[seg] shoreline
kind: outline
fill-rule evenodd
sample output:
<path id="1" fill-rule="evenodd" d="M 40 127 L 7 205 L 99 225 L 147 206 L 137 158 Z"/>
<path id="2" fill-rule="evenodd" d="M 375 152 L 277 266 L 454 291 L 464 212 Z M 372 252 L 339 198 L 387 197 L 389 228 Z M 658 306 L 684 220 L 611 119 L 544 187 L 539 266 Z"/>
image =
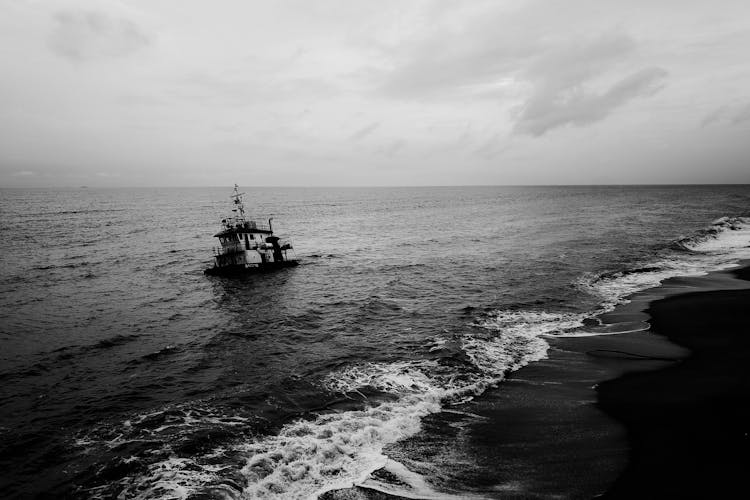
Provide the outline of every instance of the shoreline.
<path id="1" fill-rule="evenodd" d="M 486 497 L 509 499 L 558 497 L 563 498 L 682 498 L 692 496 L 692 486 L 688 482 L 677 494 L 670 494 L 669 489 L 651 490 L 650 478 L 645 479 L 634 473 L 634 465 L 640 460 L 639 449 L 647 457 L 652 451 L 634 438 L 637 434 L 632 421 L 622 415 L 632 405 L 642 410 L 639 430 L 649 427 L 649 408 L 633 397 L 635 393 L 621 386 L 618 381 L 638 377 L 648 381 L 646 387 L 683 365 L 694 356 L 694 345 L 681 342 L 679 337 L 666 333 L 671 323 L 679 317 L 664 317 L 654 309 L 662 302 L 676 305 L 679 312 L 684 297 L 718 294 L 718 308 L 727 297 L 741 297 L 739 306 L 750 304 L 750 261 L 743 261 L 736 267 L 696 277 L 676 277 L 665 280 L 660 286 L 635 293 L 628 302 L 599 317 L 605 322 L 647 321 L 651 326 L 645 331 L 585 337 L 563 337 L 550 339 L 548 358 L 531 364 L 512 374 L 496 388 L 488 391 L 470 404 L 473 412 L 487 417 L 487 423 L 473 425 L 473 445 L 483 450 L 471 458 L 492 457 L 494 486 L 477 493 Z M 741 325 L 727 317 L 728 326 L 736 331 L 750 330 L 750 306 Z M 658 462 L 644 465 L 647 470 L 653 464 L 654 475 L 661 478 L 662 462 L 670 459 L 667 446 Z M 695 305 L 690 305 L 693 316 L 713 316 Z M 683 387 L 681 393 L 691 404 L 689 387 Z M 658 431 L 669 433 L 673 429 L 668 423 Z M 750 352 L 740 359 L 750 359 Z M 650 391 L 640 391 L 647 398 Z M 680 415 L 672 415 L 673 422 Z"/>
<path id="2" fill-rule="evenodd" d="M 703 317 L 705 297 L 715 297 L 716 309 L 732 297 L 741 297 L 741 304 L 750 304 L 750 260 L 737 267 L 694 277 L 671 277 L 657 287 L 634 294 L 628 302 L 599 317 L 605 323 L 648 321 L 651 326 L 647 330 L 609 335 L 549 338 L 548 357 L 509 374 L 501 383 L 470 402 L 424 417 L 420 433 L 390 446 L 385 452 L 389 457 L 426 474 L 431 484 L 448 496 L 504 499 L 587 498 L 623 499 L 638 498 L 695 498 L 694 483 L 685 481 L 685 476 L 700 474 L 681 465 L 665 466 L 664 462 L 694 460 L 700 452 L 673 446 L 673 440 L 658 438 L 660 433 L 679 440 L 682 433 L 700 434 L 702 424 L 698 416 L 679 422 L 701 398 L 691 393 L 693 385 L 679 387 L 683 379 L 670 375 L 681 370 L 695 355 L 695 347 L 671 332 L 680 327 L 674 311 L 664 317 L 659 304 L 666 303 L 680 311 L 685 300 L 698 301 L 688 308 L 694 316 Z M 408 498 L 368 488 L 366 484 L 330 491 L 319 498 L 327 500 Z M 712 475 L 701 473 L 707 482 L 699 497 L 721 497 Z M 683 405 L 674 409 L 673 399 L 660 401 L 662 393 L 681 398 Z M 424 459 L 440 467 L 419 470 Z M 657 423 L 651 417 L 654 411 L 668 416 Z M 743 474 L 736 468 L 731 471 L 738 485 Z M 730 329 L 739 325 L 731 318 L 724 322 Z M 742 323 L 750 328 L 750 310 Z M 703 461 L 717 460 L 704 451 Z M 661 385 L 665 377 L 678 385 Z M 733 462 L 747 467 L 749 458 Z M 700 379 L 702 369 L 696 369 L 692 375 Z M 750 359 L 750 340 L 747 355 L 739 359 Z"/>
<path id="3" fill-rule="evenodd" d="M 674 343 L 689 349 L 691 353 L 678 364 L 654 371 L 629 373 L 601 384 L 598 389 L 599 407 L 626 427 L 631 450 L 627 467 L 602 498 L 611 499 L 642 498 L 730 498 L 746 488 L 744 476 L 750 468 L 750 368 L 750 335 L 750 289 L 746 289 L 706 290 L 672 296 L 651 303 L 648 310 L 652 331 Z M 733 270 L 736 280 L 747 280 L 750 275 L 750 265 Z"/>

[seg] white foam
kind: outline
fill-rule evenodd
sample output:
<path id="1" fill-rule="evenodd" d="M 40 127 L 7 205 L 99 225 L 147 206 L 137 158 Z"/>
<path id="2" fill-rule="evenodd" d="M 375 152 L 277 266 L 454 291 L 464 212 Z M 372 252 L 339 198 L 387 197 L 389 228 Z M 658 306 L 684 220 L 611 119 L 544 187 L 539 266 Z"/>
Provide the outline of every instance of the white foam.
<path id="1" fill-rule="evenodd" d="M 614 335 L 647 331 L 650 327 L 647 323 L 643 323 L 643 326 L 639 326 L 628 329 L 611 329 L 596 327 L 589 329 L 567 332 L 555 335 L 555 337 L 573 338 Z"/>
<path id="2" fill-rule="evenodd" d="M 506 338 L 517 336 L 527 339 L 531 339 L 543 335 L 562 332 L 582 325 L 588 314 L 576 313 L 553 312 L 526 310 L 499 310 L 492 313 L 492 315 L 480 322 L 478 326 L 490 330 L 501 331 Z"/>
<path id="3" fill-rule="evenodd" d="M 545 357 L 549 346 L 542 336 L 565 331 L 583 325 L 584 315 L 572 313 L 552 313 L 541 311 L 495 311 L 491 316 L 476 325 L 489 332 L 489 335 L 473 334 L 467 335 L 463 342 L 463 349 L 475 365 L 485 372 L 496 376 L 509 371 L 514 371 L 533 361 L 537 361 Z"/>
<path id="4" fill-rule="evenodd" d="M 438 363 L 432 360 L 419 360 L 417 361 L 404 361 L 389 363 L 369 363 L 358 365 L 352 365 L 331 373 L 324 379 L 324 385 L 333 392 L 352 392 L 360 388 L 369 387 L 379 390 L 392 393 L 419 392 L 426 392 L 435 389 L 436 381 L 426 374 L 438 370 Z"/>
<path id="5" fill-rule="evenodd" d="M 422 394 L 403 397 L 395 402 L 382 404 L 362 410 L 321 415 L 312 421 L 299 421 L 285 426 L 277 436 L 271 436 L 257 442 L 244 445 L 242 450 L 250 457 L 242 472 L 249 485 L 243 490 L 243 495 L 250 498 L 315 498 L 322 493 L 334 489 L 350 487 L 366 480 L 372 472 L 384 466 L 388 459 L 383 453 L 383 447 L 419 432 L 422 417 L 439 410 L 439 400 Z"/>
<path id="6" fill-rule="evenodd" d="M 706 273 L 704 266 L 700 265 L 692 265 L 688 262 L 661 260 L 650 265 L 654 270 L 650 271 L 624 274 L 626 273 L 618 273 L 605 277 L 590 275 L 585 276 L 576 284 L 581 288 L 599 297 L 602 301 L 598 313 L 610 312 L 618 305 L 628 302 L 627 297 L 637 292 L 658 286 L 666 279 L 677 276 L 698 276 Z"/>
<path id="7" fill-rule="evenodd" d="M 682 240 L 683 246 L 691 250 L 698 252 L 705 252 L 730 254 L 738 254 L 736 258 L 746 258 L 750 253 L 750 219 L 743 217 L 723 217 L 715 221 L 706 229 L 696 236 Z"/>
<path id="8" fill-rule="evenodd" d="M 718 220 L 695 236 L 679 240 L 676 245 L 690 252 L 677 252 L 644 266 L 645 271 L 628 273 L 615 273 L 606 277 L 587 275 L 576 284 L 602 298 L 600 313 L 611 311 L 619 304 L 628 303 L 628 297 L 635 293 L 661 285 L 667 279 L 677 277 L 692 277 L 703 276 L 711 272 L 734 268 L 740 260 L 750 259 L 750 221 L 746 218 L 729 218 L 725 217 Z"/>
<path id="9" fill-rule="evenodd" d="M 285 427 L 280 434 L 249 445 L 246 451 L 254 456 L 242 473 L 253 483 L 244 490 L 247 495 L 264 498 L 297 497 L 301 492 L 315 490 L 314 497 L 325 491 L 357 484 L 387 493 L 416 498 L 447 498 L 451 496 L 431 490 L 423 478 L 385 456 L 382 451 L 384 446 L 419 432 L 422 417 L 441 410 L 443 405 L 466 401 L 502 379 L 506 373 L 545 356 L 549 345 L 538 334 L 560 328 L 561 317 L 530 313 L 538 328 L 534 330 L 522 326 L 529 323 L 529 317 L 519 312 L 514 320 L 500 312 L 493 320 L 479 325 L 483 331 L 466 334 L 459 343 L 473 364 L 462 369 L 452 364 L 443 367 L 438 361 L 427 359 L 386 363 L 367 363 L 349 366 L 328 375 L 323 382 L 332 391 L 351 393 L 368 388 L 392 394 L 397 399 L 363 410 L 321 415 L 313 421 L 301 421 Z M 392 475 L 398 471 L 399 484 L 390 484 L 373 478 L 369 474 L 387 464 Z M 288 455 L 297 463 L 290 477 L 279 464 L 288 462 Z M 555 322 L 555 327 L 542 325 Z"/>
<path id="10" fill-rule="evenodd" d="M 579 320 L 575 317 L 534 312 L 498 312 L 468 333 L 445 340 L 435 338 L 425 349 L 431 352 L 441 349 L 462 348 L 470 362 L 463 365 L 430 359 L 350 365 L 328 375 L 322 383 L 334 392 L 351 393 L 367 388 L 390 394 L 386 402 L 368 401 L 365 409 L 323 413 L 313 418 L 289 423 L 277 434 L 235 444 L 185 458 L 170 452 L 168 439 L 160 453 L 164 457 L 149 465 L 145 473 L 120 480 L 122 495 L 136 499 L 171 499 L 186 498 L 195 492 L 216 491 L 229 498 L 314 498 L 326 491 L 358 485 L 388 493 L 417 498 L 447 498 L 451 496 L 432 490 L 424 478 L 387 458 L 383 447 L 418 433 L 424 416 L 440 411 L 443 406 L 468 400 L 502 379 L 506 373 L 545 356 L 548 346 L 539 334 L 567 327 Z M 147 439 L 166 434 L 188 432 L 190 427 L 209 425 L 249 425 L 240 418 L 220 417 L 206 409 L 199 411 L 183 410 L 174 418 L 164 418 L 159 411 L 134 416 L 117 429 L 101 437 L 107 446 L 116 446 L 129 440 Z M 400 479 L 393 484 L 370 475 L 382 466 Z M 221 481 L 231 472 L 240 488 L 231 487 Z M 148 422 L 158 422 L 158 427 L 149 430 Z M 90 496 L 97 497 L 97 490 L 89 490 Z M 90 445 L 89 441 L 82 437 L 81 444 Z M 100 488 L 102 497 L 108 490 Z"/>
<path id="11" fill-rule="evenodd" d="M 117 426 L 103 425 L 90 429 L 84 434 L 74 439 L 74 445 L 82 449 L 83 453 L 104 453 L 101 448 L 112 449 L 138 442 L 160 442 L 162 446 L 150 450 L 149 454 L 156 460 L 147 467 L 147 473 L 123 478 L 116 483 L 121 488 L 120 498 L 148 499 L 154 498 L 175 499 L 186 498 L 206 484 L 219 481 L 224 466 L 219 466 L 212 460 L 223 455 L 228 450 L 218 447 L 194 459 L 176 456 L 171 446 L 180 442 L 180 438 L 189 437 L 197 430 L 205 429 L 249 427 L 251 419 L 236 415 L 228 415 L 223 411 L 203 402 L 199 401 L 188 404 L 163 407 L 159 409 L 134 415 Z M 111 484 L 85 489 L 87 498 L 112 498 Z M 143 461 L 144 457 L 130 457 L 123 459 L 124 463 Z M 221 484 L 219 488 L 227 488 Z M 154 426 L 158 422 L 162 425 Z"/>
<path id="12" fill-rule="evenodd" d="M 388 458 L 383 452 L 383 447 L 418 433 L 424 416 L 439 411 L 446 405 L 467 401 L 501 380 L 507 373 L 546 356 L 548 345 L 541 335 L 564 331 L 582 324 L 582 315 L 549 313 L 530 311 L 498 311 L 462 336 L 448 340 L 434 339 L 427 347 L 431 352 L 449 345 L 459 346 L 471 362 L 463 366 L 430 359 L 351 365 L 329 374 L 322 382 L 330 391 L 355 394 L 365 388 L 390 394 L 386 402 L 369 401 L 370 406 L 360 410 L 324 413 L 312 419 L 289 423 L 276 435 L 234 445 L 225 450 L 228 456 L 245 457 L 245 463 L 239 468 L 244 484 L 242 491 L 234 493 L 244 498 L 314 498 L 326 491 L 360 485 L 386 493 L 415 498 L 451 498 L 446 494 L 432 490 L 422 477 Z M 157 498 L 180 498 L 220 482 L 220 471 L 206 464 L 205 456 L 186 459 L 171 458 L 152 464 L 146 474 L 132 481 L 139 488 L 123 490 L 136 499 Z M 394 484 L 375 478 L 371 474 L 383 466 L 400 479 Z"/>
<path id="13" fill-rule="evenodd" d="M 240 443 L 229 444 L 202 454 L 180 457 L 171 451 L 168 439 L 157 453 L 165 457 L 148 465 L 146 472 L 119 480 L 121 497 L 143 500 L 150 499 L 184 499 L 197 492 L 206 491 L 229 498 L 262 498 L 266 499 L 315 498 L 323 492 L 362 483 L 373 472 L 388 462 L 382 447 L 419 432 L 422 417 L 440 410 L 440 393 L 421 376 L 418 369 L 409 369 L 389 375 L 386 368 L 376 370 L 381 376 L 383 386 L 402 394 L 397 400 L 383 403 L 359 410 L 326 413 L 309 420 L 299 420 L 285 425 L 278 434 Z M 143 433 L 153 436 L 155 428 L 128 436 L 127 427 L 124 423 L 119 429 L 111 431 L 115 438 L 98 439 L 99 445 L 112 446 L 144 438 Z M 417 495 L 423 498 L 437 498 L 443 496 L 412 477 L 403 483 L 404 493 Z M 104 498 L 112 492 L 106 485 L 86 490 L 90 498 Z M 130 420 L 136 425 L 159 415 L 159 411 L 136 416 Z M 158 426 L 160 433 L 179 431 L 176 425 Z M 81 445 L 89 446 L 98 440 L 91 436 L 78 439 Z M 228 473 L 240 478 L 232 488 L 225 480 Z M 207 420 L 191 419 L 190 425 L 207 425 Z M 368 380 L 375 380 L 379 376 L 365 375 Z M 186 426 L 178 432 L 190 432 Z"/>
<path id="14" fill-rule="evenodd" d="M 186 499 L 202 485 L 210 483 L 218 478 L 217 473 L 220 469 L 216 466 L 198 464 L 192 459 L 173 456 L 163 461 L 150 465 L 148 469 L 148 477 L 131 477 L 117 498 L 129 498 L 142 500 L 151 499 Z M 105 496 L 101 496 L 90 490 L 88 492 L 91 498 L 106 498 L 106 491 Z M 104 486 L 98 490 L 104 490 Z"/>
<path id="15" fill-rule="evenodd" d="M 437 492 L 426 482 L 422 476 L 411 471 L 401 463 L 388 459 L 382 469 L 399 478 L 399 484 L 397 485 L 379 480 L 371 476 L 361 482 L 358 486 L 395 496 L 421 500 L 440 499 L 446 500 L 448 499 L 455 500 L 473 498 L 464 494 L 458 496 Z"/>

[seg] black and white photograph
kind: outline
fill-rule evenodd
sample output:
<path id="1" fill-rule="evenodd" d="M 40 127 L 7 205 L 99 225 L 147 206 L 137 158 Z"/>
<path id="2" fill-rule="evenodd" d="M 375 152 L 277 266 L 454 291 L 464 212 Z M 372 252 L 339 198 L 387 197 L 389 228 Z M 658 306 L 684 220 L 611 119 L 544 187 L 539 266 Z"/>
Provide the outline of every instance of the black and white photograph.
<path id="1" fill-rule="evenodd" d="M 0 500 L 550 500 L 736 499 L 749 496 L 750 446 L 750 2 L 730 0 L 0 0 Z"/>

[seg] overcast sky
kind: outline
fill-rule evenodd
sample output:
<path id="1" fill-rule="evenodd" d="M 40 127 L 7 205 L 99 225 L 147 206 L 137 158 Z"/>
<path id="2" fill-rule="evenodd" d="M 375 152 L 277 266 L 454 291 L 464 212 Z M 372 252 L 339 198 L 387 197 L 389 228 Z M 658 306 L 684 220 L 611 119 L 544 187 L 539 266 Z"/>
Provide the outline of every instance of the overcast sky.
<path id="1" fill-rule="evenodd" d="M 292 185 L 412 185 L 750 182 L 750 4 L 746 1 L 660 1 L 304 0 L 295 1 L 199 0 L 0 0 L 0 186 L 5 186 Z"/>

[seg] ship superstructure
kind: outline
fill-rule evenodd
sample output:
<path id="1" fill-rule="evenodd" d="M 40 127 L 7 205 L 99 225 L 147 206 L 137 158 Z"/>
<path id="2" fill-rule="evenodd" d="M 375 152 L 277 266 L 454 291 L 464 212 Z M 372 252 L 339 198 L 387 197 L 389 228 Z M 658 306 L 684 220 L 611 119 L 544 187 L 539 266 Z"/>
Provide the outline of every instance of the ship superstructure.
<path id="1" fill-rule="evenodd" d="M 280 238 L 274 235 L 272 227 L 272 218 L 268 218 L 268 224 L 259 224 L 255 221 L 247 219 L 243 199 L 244 193 L 239 193 L 239 188 L 236 183 L 231 197 L 234 203 L 233 216 L 221 220 L 222 230 L 213 236 L 220 241 L 220 246 L 214 248 L 214 267 L 207 269 L 205 274 L 233 274 L 271 270 L 283 267 L 293 266 L 298 264 L 291 242 Z"/>

